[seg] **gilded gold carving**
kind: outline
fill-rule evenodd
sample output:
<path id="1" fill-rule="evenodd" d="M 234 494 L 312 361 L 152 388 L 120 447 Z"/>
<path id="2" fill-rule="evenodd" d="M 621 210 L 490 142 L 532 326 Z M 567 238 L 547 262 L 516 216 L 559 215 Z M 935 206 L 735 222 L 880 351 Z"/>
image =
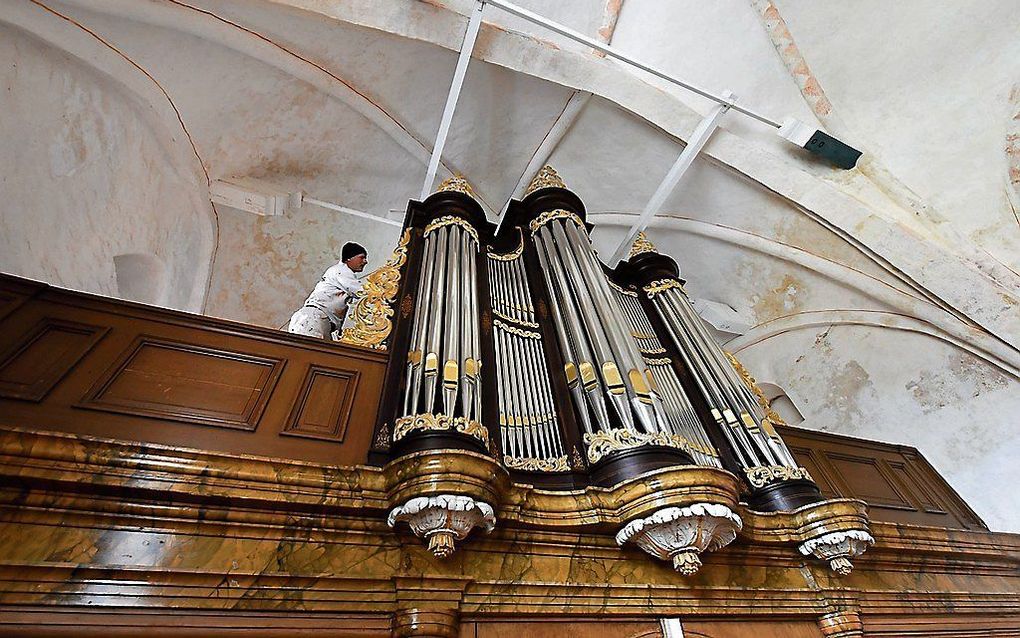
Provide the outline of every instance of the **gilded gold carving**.
<path id="1" fill-rule="evenodd" d="M 442 182 L 436 192 L 458 192 L 474 198 L 474 193 L 472 188 L 464 176 L 460 175 L 455 175 Z"/>
<path id="2" fill-rule="evenodd" d="M 509 325 L 498 319 L 492 321 L 495 326 L 509 333 L 520 337 L 532 339 L 541 339 L 540 333 L 520 329 Z"/>
<path id="3" fill-rule="evenodd" d="M 374 443 L 374 447 L 379 449 L 386 450 L 390 449 L 390 433 L 388 424 L 384 423 L 378 431 Z"/>
<path id="4" fill-rule="evenodd" d="M 423 236 L 427 236 L 440 228 L 451 225 L 457 225 L 466 231 L 474 240 L 477 244 L 479 241 L 478 234 L 474 227 L 467 221 L 460 217 L 452 215 L 447 215 L 438 218 L 429 223 L 424 230 Z"/>
<path id="5" fill-rule="evenodd" d="M 746 468 L 744 470 L 749 482 L 756 488 L 760 488 L 772 483 L 781 481 L 805 479 L 810 481 L 814 481 L 807 470 L 802 467 L 791 467 L 776 465 L 770 466 L 761 466 Z"/>
<path id="6" fill-rule="evenodd" d="M 677 289 L 683 292 L 683 286 L 677 279 L 659 279 L 643 287 L 643 289 L 649 299 L 653 298 L 657 295 L 671 289 Z"/>
<path id="7" fill-rule="evenodd" d="M 656 366 L 663 366 L 670 365 L 672 362 L 670 358 L 653 358 L 645 356 L 643 358 L 645 363 L 649 365 Z"/>
<path id="8" fill-rule="evenodd" d="M 488 446 L 489 440 L 488 432 L 479 422 L 461 417 L 451 418 L 444 414 L 421 413 L 421 414 L 404 416 L 396 420 L 393 431 L 393 442 L 397 442 L 414 432 L 421 431 L 444 431 L 453 430 L 478 439 Z"/>
<path id="9" fill-rule="evenodd" d="M 640 352 L 644 355 L 648 355 L 667 354 L 667 349 L 660 347 L 656 348 L 646 349 L 641 349 Z"/>
<path id="10" fill-rule="evenodd" d="M 555 220 L 561 219 L 565 219 L 574 223 L 581 229 L 586 231 L 584 223 L 579 216 L 572 212 L 561 209 L 556 209 L 542 213 L 529 223 L 530 230 L 533 235 L 543 226 Z"/>
<path id="11" fill-rule="evenodd" d="M 384 265 L 367 276 L 363 288 L 363 296 L 350 308 L 354 324 L 343 330 L 340 342 L 382 350 L 386 350 L 385 342 L 392 330 L 392 319 L 394 312 L 391 305 L 398 291 L 401 277 L 401 269 L 406 261 L 408 245 L 411 235 L 411 229 L 406 229 L 391 257 Z"/>
<path id="12" fill-rule="evenodd" d="M 585 433 L 584 438 L 587 449 L 587 459 L 593 465 L 612 452 L 650 445 L 672 447 L 689 452 L 689 446 L 682 436 L 662 432 L 652 433 L 640 433 L 623 428 L 593 433 Z"/>
<path id="13" fill-rule="evenodd" d="M 639 232 L 632 245 L 628 258 L 632 258 L 639 254 L 648 253 L 657 253 L 657 248 L 647 237 L 644 231 Z"/>
<path id="14" fill-rule="evenodd" d="M 566 456 L 561 456 L 550 459 L 528 458 L 521 458 L 505 455 L 503 458 L 505 466 L 511 469 L 536 472 L 566 472 L 570 471 Z"/>
<path id="15" fill-rule="evenodd" d="M 638 296 L 637 292 L 630 290 L 626 289 L 612 281 L 607 278 L 607 281 L 612 288 L 618 292 L 624 295 L 637 298 Z"/>
<path id="16" fill-rule="evenodd" d="M 514 250 L 509 253 L 495 253 L 491 251 L 487 253 L 488 258 L 497 261 L 513 261 L 520 257 L 523 252 L 524 244 L 523 234 L 518 228 L 518 232 L 520 239 L 518 246 Z"/>
<path id="17" fill-rule="evenodd" d="M 764 393 L 757 384 L 755 379 L 737 359 L 730 352 L 723 352 L 745 384 L 752 392 L 755 396 L 759 405 L 766 415 L 762 425 L 768 435 L 773 438 L 779 438 L 779 434 L 775 431 L 774 426 L 779 425 L 787 425 L 781 416 L 772 409 L 770 404 Z"/>
<path id="18" fill-rule="evenodd" d="M 527 327 L 536 328 L 540 327 L 538 323 L 521 320 L 514 319 L 506 315 L 499 311 L 494 308 L 493 313 L 502 320 L 514 322 Z"/>
<path id="19" fill-rule="evenodd" d="M 544 188 L 554 187 L 566 189 L 565 183 L 555 170 L 550 165 L 544 165 L 532 180 L 524 193 L 525 197 L 538 190 Z"/>

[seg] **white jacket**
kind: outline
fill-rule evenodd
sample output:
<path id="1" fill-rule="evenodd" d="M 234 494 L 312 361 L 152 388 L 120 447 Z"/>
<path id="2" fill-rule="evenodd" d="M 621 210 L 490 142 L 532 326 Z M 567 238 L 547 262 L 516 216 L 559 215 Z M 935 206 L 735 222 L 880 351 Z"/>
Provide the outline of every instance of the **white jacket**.
<path id="1" fill-rule="evenodd" d="M 350 302 L 361 293 L 362 283 L 348 266 L 341 261 L 326 270 L 322 277 L 306 300 L 305 305 L 318 308 L 325 312 L 336 329 L 342 326 L 343 319 Z"/>

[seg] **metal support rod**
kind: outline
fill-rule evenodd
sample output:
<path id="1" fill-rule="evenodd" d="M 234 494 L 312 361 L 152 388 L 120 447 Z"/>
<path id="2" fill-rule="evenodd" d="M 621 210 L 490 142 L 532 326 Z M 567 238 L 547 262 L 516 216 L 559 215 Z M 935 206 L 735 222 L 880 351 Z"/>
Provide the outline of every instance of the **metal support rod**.
<path id="1" fill-rule="evenodd" d="M 704 117 L 690 137 L 686 145 L 653 194 L 636 220 L 615 250 L 608 264 L 613 266 L 620 261 L 639 233 L 645 229 L 650 221 L 659 211 L 690 167 L 711 136 L 718 127 L 722 117 L 731 107 L 735 96 L 727 91 L 724 95 L 728 101 L 713 108 L 711 112 Z"/>
<path id="2" fill-rule="evenodd" d="M 479 0 L 471 14 L 460 51 L 451 86 L 445 106 L 433 151 L 430 160 L 419 200 L 424 200 L 430 193 L 441 158 L 454 113 L 477 36 L 481 22 L 482 13 L 487 0 Z"/>
<path id="3" fill-rule="evenodd" d="M 603 53 L 607 56 L 616 59 L 697 94 L 721 105 L 730 105 L 734 110 L 775 128 L 780 128 L 780 123 L 749 108 L 730 103 L 725 97 L 719 96 L 646 65 L 604 43 L 584 35 L 563 25 L 552 21 L 529 10 L 504 0 L 484 0 L 489 4 L 528 21 L 543 26 L 552 31 Z"/>
<path id="4" fill-rule="evenodd" d="M 381 223 L 398 227 L 403 227 L 403 221 L 392 220 L 387 218 L 346 207 L 310 197 L 306 195 L 302 197 L 302 202 L 311 204 L 350 215 L 360 217 Z"/>

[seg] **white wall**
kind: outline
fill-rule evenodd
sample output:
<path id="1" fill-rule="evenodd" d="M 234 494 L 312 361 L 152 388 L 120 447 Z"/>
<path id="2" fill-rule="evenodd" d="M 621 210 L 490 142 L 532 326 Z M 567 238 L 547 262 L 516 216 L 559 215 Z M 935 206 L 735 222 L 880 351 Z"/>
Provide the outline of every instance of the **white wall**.
<path id="1" fill-rule="evenodd" d="M 164 262 L 169 270 L 166 306 L 201 311 L 214 238 L 208 210 L 196 209 L 189 195 L 197 186 L 182 174 L 158 136 L 161 125 L 146 117 L 145 108 L 106 76 L 16 29 L 0 26 L 0 181 L 0 270 L 74 289 L 114 296 L 118 295 L 113 256 L 128 253 L 151 253 Z"/>

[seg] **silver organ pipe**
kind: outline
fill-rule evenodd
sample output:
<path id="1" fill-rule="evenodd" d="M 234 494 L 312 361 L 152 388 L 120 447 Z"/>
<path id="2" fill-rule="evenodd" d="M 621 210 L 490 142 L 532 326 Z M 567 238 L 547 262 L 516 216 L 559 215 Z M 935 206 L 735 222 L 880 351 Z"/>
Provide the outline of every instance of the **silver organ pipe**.
<path id="1" fill-rule="evenodd" d="M 407 361 L 407 381 L 403 404 L 403 419 L 412 419 L 419 415 L 442 415 L 448 423 L 463 424 L 454 429 L 463 432 L 480 431 L 481 409 L 481 350 L 478 332 L 479 318 L 476 261 L 479 249 L 476 231 L 466 222 L 456 217 L 446 216 L 438 219 L 427 226 L 423 234 L 424 246 L 418 289 L 420 293 L 416 302 Z"/>
<path id="2" fill-rule="evenodd" d="M 525 273 L 522 248 L 510 253 L 501 254 L 490 251 L 487 259 L 493 320 L 494 347 L 496 355 L 500 440 L 503 444 L 504 462 L 509 468 L 535 472 L 566 472 L 570 470 L 564 450 L 560 422 L 553 407 L 552 388 L 543 348 L 543 341 L 535 320 L 534 305 Z"/>
<path id="3" fill-rule="evenodd" d="M 693 355 L 687 358 L 696 377 L 705 382 L 702 387 L 720 426 L 745 469 L 760 467 L 780 466 L 797 469 L 797 464 L 792 454 L 777 433 L 754 395 L 740 378 L 726 354 L 712 338 L 678 282 L 668 279 L 644 288 L 679 349 Z"/>
<path id="4" fill-rule="evenodd" d="M 719 457 L 680 383 L 667 352 L 663 347 L 638 299 L 638 294 L 611 283 L 627 319 L 631 336 L 637 344 L 643 358 L 648 367 L 649 384 L 652 388 L 652 393 L 660 398 L 664 404 L 669 432 L 679 437 L 694 460 L 701 465 L 721 467 Z"/>

